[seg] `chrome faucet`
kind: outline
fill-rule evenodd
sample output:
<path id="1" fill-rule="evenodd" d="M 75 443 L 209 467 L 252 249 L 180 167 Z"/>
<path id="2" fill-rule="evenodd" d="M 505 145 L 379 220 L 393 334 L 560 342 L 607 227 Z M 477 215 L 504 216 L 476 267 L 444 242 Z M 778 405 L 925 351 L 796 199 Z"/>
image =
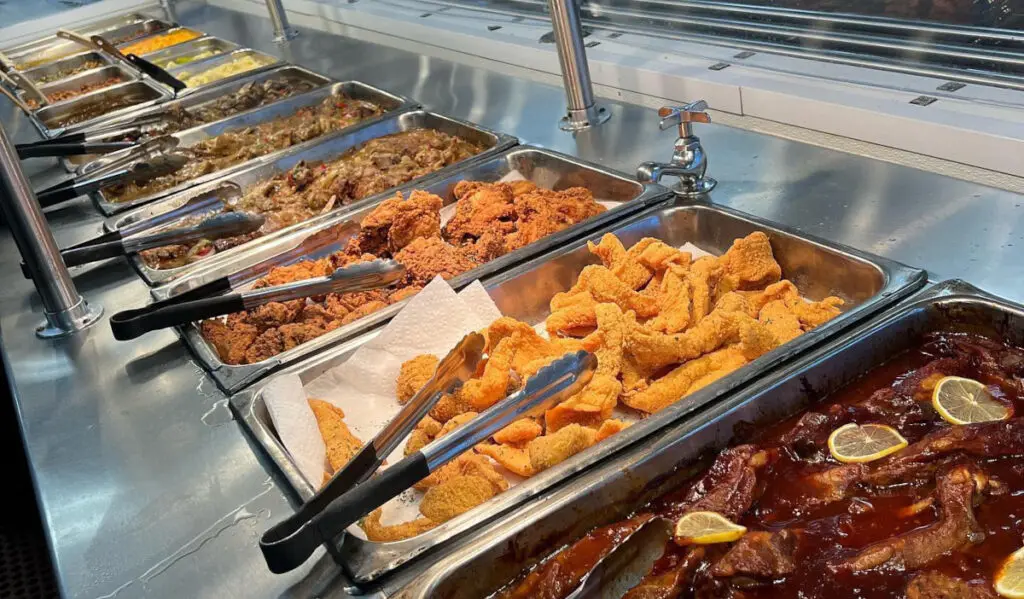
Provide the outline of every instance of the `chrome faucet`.
<path id="1" fill-rule="evenodd" d="M 658 113 L 660 120 L 659 129 L 665 130 L 673 126 L 678 126 L 679 137 L 675 142 L 673 155 L 670 163 L 648 162 L 641 163 L 637 169 L 637 179 L 646 182 L 658 182 L 665 175 L 678 177 L 680 181 L 674 189 L 678 194 L 690 196 L 710 192 L 718 182 L 714 178 L 705 177 L 708 160 L 699 138 L 693 134 L 691 122 L 710 123 L 711 119 L 707 112 L 707 102 L 700 100 L 683 106 L 663 106 Z"/>

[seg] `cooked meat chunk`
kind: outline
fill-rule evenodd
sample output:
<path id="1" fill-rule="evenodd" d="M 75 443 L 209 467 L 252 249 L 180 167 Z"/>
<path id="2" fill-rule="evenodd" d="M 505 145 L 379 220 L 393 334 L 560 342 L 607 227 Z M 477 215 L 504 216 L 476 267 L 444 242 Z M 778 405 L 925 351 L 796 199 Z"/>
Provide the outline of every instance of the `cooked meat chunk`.
<path id="1" fill-rule="evenodd" d="M 940 506 L 940 518 L 935 524 L 869 546 L 853 557 L 838 564 L 837 568 L 857 571 L 871 569 L 890 562 L 896 567 L 915 569 L 929 564 L 940 557 L 970 543 L 980 543 L 984 538 L 984 534 L 975 520 L 973 505 L 976 490 L 975 469 L 967 466 L 957 466 L 940 475 L 937 482 L 937 489 Z"/>
<path id="2" fill-rule="evenodd" d="M 906 590 L 906 599 L 996 599 L 997 595 L 984 585 L 978 584 L 969 584 L 959 579 L 940 572 L 930 571 L 916 575 L 909 583 Z"/>
<path id="3" fill-rule="evenodd" d="M 712 576 L 727 577 L 741 575 L 772 579 L 780 578 L 796 570 L 796 554 L 800 532 L 785 529 L 777 532 L 753 531 L 743 535 L 711 569 Z"/>

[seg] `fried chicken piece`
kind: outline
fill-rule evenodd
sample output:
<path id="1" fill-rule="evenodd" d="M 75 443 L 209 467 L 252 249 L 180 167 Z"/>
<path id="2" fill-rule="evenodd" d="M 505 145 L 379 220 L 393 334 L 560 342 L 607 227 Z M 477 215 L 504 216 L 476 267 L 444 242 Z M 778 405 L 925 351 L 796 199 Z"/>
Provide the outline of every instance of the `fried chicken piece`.
<path id="1" fill-rule="evenodd" d="M 338 301 L 349 310 L 353 311 L 360 308 L 366 304 L 375 302 L 386 303 L 387 297 L 387 292 L 382 289 L 374 289 L 365 291 L 345 293 L 338 295 Z"/>
<path id="2" fill-rule="evenodd" d="M 752 326 L 757 322 L 742 313 L 714 311 L 707 317 L 685 332 L 669 335 L 654 331 L 631 320 L 625 342 L 626 349 L 639 364 L 652 371 L 668 366 L 694 359 L 727 345 L 739 341 L 741 332 L 745 328 Z"/>
<path id="3" fill-rule="evenodd" d="M 478 444 L 475 449 L 479 453 L 491 458 L 504 468 L 517 475 L 525 477 L 529 477 L 536 473 L 531 463 L 529 455 L 526 449 L 504 444 L 488 444 Z"/>
<path id="4" fill-rule="evenodd" d="M 508 489 L 508 482 L 496 469 L 488 457 L 471 452 L 466 452 L 445 464 L 423 479 L 415 484 L 414 488 L 422 491 L 443 483 L 456 476 L 471 475 L 479 477 L 489 481 L 490 485 L 498 492 Z"/>
<path id="5" fill-rule="evenodd" d="M 613 376 L 595 374 L 586 387 L 576 395 L 569 398 L 545 412 L 545 426 L 549 434 L 575 424 L 590 427 L 597 427 L 602 422 L 610 418 L 622 392 L 622 384 Z"/>
<path id="6" fill-rule="evenodd" d="M 368 541 L 385 543 L 398 541 L 413 537 L 435 528 L 439 523 L 425 517 L 416 519 L 416 520 L 395 525 L 385 525 L 381 524 L 382 509 L 378 508 L 366 516 L 359 524 L 366 534 Z"/>
<path id="7" fill-rule="evenodd" d="M 549 341 L 540 336 L 532 326 L 512 318 L 502 317 L 492 323 L 486 331 L 489 346 L 493 347 L 507 339 L 510 341 L 508 348 L 513 355 L 511 366 L 514 371 L 521 372 L 526 365 L 540 359 L 564 353 Z"/>
<path id="8" fill-rule="evenodd" d="M 517 445 L 521 445 L 527 443 L 540 436 L 543 432 L 540 424 L 531 418 L 522 418 L 508 425 L 493 435 L 494 441 L 500 444 Z"/>
<path id="9" fill-rule="evenodd" d="M 560 308 L 552 311 L 545 322 L 545 327 L 549 335 L 554 338 L 561 334 L 573 336 L 585 336 L 596 324 L 596 308 L 597 302 L 590 292 L 582 292 L 561 299 L 559 304 Z"/>
<path id="10" fill-rule="evenodd" d="M 424 431 L 419 429 L 414 429 L 410 434 L 408 439 L 404 448 L 404 455 L 408 456 L 420 450 L 432 442 L 433 439 Z"/>
<path id="11" fill-rule="evenodd" d="M 512 362 L 514 355 L 514 340 L 510 337 L 501 340 L 489 354 L 483 373 L 480 377 L 469 380 L 462 386 L 460 393 L 468 403 L 470 407 L 478 412 L 485 410 L 505 396 L 511 380 Z"/>
<path id="12" fill-rule="evenodd" d="M 245 363 L 250 364 L 260 362 L 280 353 L 285 350 L 283 336 L 279 329 L 275 328 L 269 328 L 256 337 L 245 353 Z"/>
<path id="13" fill-rule="evenodd" d="M 344 421 L 344 412 L 336 406 L 328 402 L 317 399 L 309 399 L 308 403 L 316 418 L 318 427 L 326 447 L 328 462 L 333 472 L 338 472 L 355 456 L 362 447 L 362 443 L 349 429 Z"/>
<path id="14" fill-rule="evenodd" d="M 690 325 L 691 311 L 691 290 L 690 285 L 684 274 L 679 273 L 676 269 L 665 271 L 658 295 L 659 313 L 647 325 L 653 330 L 668 333 L 675 333 L 683 331 Z"/>
<path id="15" fill-rule="evenodd" d="M 590 252 L 598 256 L 604 265 L 608 269 L 625 284 L 635 290 L 639 290 L 649 281 L 653 274 L 653 270 L 640 263 L 637 258 L 644 249 L 656 240 L 649 238 L 645 238 L 633 246 L 628 252 L 617 237 L 610 232 L 603 236 L 598 244 L 588 241 L 587 245 Z"/>
<path id="16" fill-rule="evenodd" d="M 607 210 L 594 200 L 590 191 L 579 186 L 559 191 L 538 188 L 531 192 L 515 197 L 514 204 L 517 217 L 515 224 L 515 231 L 506 237 L 506 251 L 510 252 L 529 244 Z"/>
<path id="17" fill-rule="evenodd" d="M 421 500 L 419 508 L 421 513 L 432 521 L 441 523 L 449 520 L 483 503 L 501 492 L 494 488 L 488 480 L 474 475 L 458 475 L 452 477 L 444 482 L 428 489 Z"/>
<path id="18" fill-rule="evenodd" d="M 643 390 L 623 398 L 623 403 L 635 409 L 648 413 L 654 413 L 674 403 L 691 392 L 720 378 L 746 364 L 747 360 L 738 348 L 729 347 L 708 354 L 681 365 Z"/>
<path id="19" fill-rule="evenodd" d="M 600 442 L 607 438 L 624 430 L 630 426 L 631 424 L 617 419 L 608 419 L 601 423 L 601 424 L 597 431 L 596 442 Z"/>
<path id="20" fill-rule="evenodd" d="M 442 429 L 442 424 L 430 416 L 425 416 L 416 426 L 411 433 L 404 450 L 404 455 L 407 456 L 418 451 L 431 442 Z"/>
<path id="21" fill-rule="evenodd" d="M 789 308 L 784 300 L 774 300 L 766 304 L 761 310 L 758 318 L 775 336 L 781 343 L 785 343 L 803 334 L 803 329 L 799 319 Z"/>
<path id="22" fill-rule="evenodd" d="M 609 303 L 596 305 L 597 330 L 583 340 L 583 347 L 595 354 L 599 363 L 592 379 L 583 390 L 546 412 L 545 417 L 546 426 L 549 433 L 557 431 L 571 423 L 579 423 L 590 426 L 596 426 L 610 417 L 623 388 L 617 378 L 622 367 L 624 342 L 628 325 L 626 317 L 617 305 Z"/>
<path id="23" fill-rule="evenodd" d="M 627 353 L 624 356 L 621 372 L 621 380 L 624 394 L 634 393 L 646 388 L 655 371 L 646 367 L 637 360 L 631 354 Z"/>
<path id="24" fill-rule="evenodd" d="M 429 416 L 425 416 L 416 426 L 415 430 L 421 430 L 432 438 L 436 436 L 441 431 L 442 423 Z"/>
<path id="25" fill-rule="evenodd" d="M 416 285 L 403 287 L 394 291 L 388 296 L 387 301 L 390 304 L 394 304 L 409 298 L 415 295 L 422 290 L 422 286 Z"/>
<path id="26" fill-rule="evenodd" d="M 527 447 L 531 465 L 535 472 L 539 472 L 554 466 L 593 445 L 596 441 L 597 433 L 592 429 L 576 424 L 570 424 L 557 432 L 539 437 L 530 442 Z"/>
<path id="27" fill-rule="evenodd" d="M 804 331 L 806 331 L 818 326 L 839 315 L 840 311 L 839 307 L 846 303 L 838 297 L 830 296 L 819 302 L 807 302 L 800 298 L 794 298 L 785 300 L 787 307 L 798 319 Z"/>
<path id="28" fill-rule="evenodd" d="M 324 308 L 334 319 L 343 319 L 351 310 L 342 300 L 342 296 L 335 293 L 330 293 L 325 296 L 323 303 Z"/>
<path id="29" fill-rule="evenodd" d="M 470 411 L 458 415 L 450 419 L 442 425 L 441 430 L 435 435 L 435 439 L 438 439 L 448 434 L 457 428 L 467 423 L 475 418 L 479 413 Z"/>
<path id="30" fill-rule="evenodd" d="M 699 322 L 710 313 L 714 298 L 717 292 L 717 287 L 723 271 L 721 264 L 718 258 L 707 256 L 695 260 L 685 275 L 691 292 L 691 307 L 690 322 L 691 326 Z"/>
<path id="31" fill-rule="evenodd" d="M 442 395 L 438 402 L 429 412 L 429 416 L 442 423 L 470 410 L 470 404 L 462 388 L 453 393 L 449 393 Z"/>
<path id="32" fill-rule="evenodd" d="M 440 237 L 440 211 L 443 205 L 443 200 L 437 196 L 420 190 L 415 190 L 405 200 L 400 192 L 382 202 L 361 221 L 359 234 L 356 242 L 347 248 L 347 253 L 352 254 L 368 253 L 378 255 L 395 254 L 414 240 L 423 237 Z"/>
<path id="33" fill-rule="evenodd" d="M 235 365 L 244 363 L 245 357 L 247 351 L 259 334 L 257 327 L 240 321 L 230 326 L 218 319 L 209 319 L 202 322 L 200 327 L 203 338 L 213 345 L 220 359 L 227 364 Z"/>
<path id="34" fill-rule="evenodd" d="M 379 300 L 372 300 L 353 309 L 340 320 L 341 324 L 346 325 L 356 321 L 388 306 L 387 302 Z"/>
<path id="35" fill-rule="evenodd" d="M 417 238 L 440 237 L 440 211 L 443 205 L 443 200 L 438 196 L 419 190 L 414 190 L 406 201 L 400 206 L 388 231 L 388 251 L 393 255 Z"/>
<path id="36" fill-rule="evenodd" d="M 285 303 L 275 302 L 264 304 L 246 312 L 245 321 L 257 327 L 262 331 L 274 327 L 293 322 L 302 312 L 304 300 L 294 300 Z"/>
<path id="37" fill-rule="evenodd" d="M 505 244 L 505 235 L 499 231 L 491 229 L 486 231 L 473 243 L 464 246 L 481 265 L 502 256 L 506 253 Z"/>
<path id="38" fill-rule="evenodd" d="M 764 232 L 756 231 L 744 238 L 735 240 L 729 250 L 722 256 L 720 261 L 723 268 L 723 280 L 728 290 L 753 290 L 763 288 L 780 280 L 782 273 L 781 268 L 774 258 L 769 238 Z"/>
<path id="39" fill-rule="evenodd" d="M 439 362 L 438 357 L 428 354 L 422 354 L 404 362 L 401 366 L 396 383 L 396 394 L 398 402 L 403 405 L 411 399 L 430 379 L 433 375 Z"/>
<path id="40" fill-rule="evenodd" d="M 553 312 L 572 306 L 581 300 L 573 297 L 580 293 L 588 292 L 597 303 L 615 303 L 624 311 L 631 310 L 635 312 L 638 318 L 648 318 L 658 315 L 658 306 L 655 298 L 637 292 L 618 279 L 611 271 L 602 266 L 590 265 L 582 270 L 573 288 L 566 292 L 555 295 L 551 300 L 550 307 Z"/>
<path id="41" fill-rule="evenodd" d="M 456 244 L 471 243 L 484 237 L 489 233 L 497 233 L 504 247 L 504 236 L 514 231 L 516 215 L 514 203 L 514 190 L 511 184 L 503 183 L 487 183 L 462 181 L 457 184 L 453 193 L 457 199 L 456 209 L 455 213 L 444 229 L 445 238 Z"/>
<path id="42" fill-rule="evenodd" d="M 756 317 L 767 303 L 777 300 L 801 300 L 799 291 L 795 285 L 787 279 L 783 279 L 777 283 L 767 286 L 763 291 L 754 291 L 738 292 L 747 299 L 752 317 Z"/>
<path id="43" fill-rule="evenodd" d="M 282 351 L 286 351 L 319 337 L 331 330 L 341 325 L 340 321 L 334 320 L 330 321 L 326 321 L 322 319 L 313 319 L 299 323 L 292 323 L 281 325 L 277 330 L 281 336 L 282 346 Z"/>
<path id="44" fill-rule="evenodd" d="M 255 282 L 253 286 L 256 289 L 272 286 L 276 286 L 297 281 L 328 275 L 336 270 L 329 257 L 317 260 L 304 260 L 291 265 L 277 266 L 271 269 L 269 273 Z"/>
<path id="45" fill-rule="evenodd" d="M 414 240 L 393 257 L 407 268 L 406 283 L 424 286 L 438 275 L 447 280 L 476 267 L 478 263 L 461 250 L 437 237 L 425 238 L 421 237 Z"/>
<path id="46" fill-rule="evenodd" d="M 638 262 L 652 271 L 659 272 L 668 269 L 669 265 L 674 265 L 686 271 L 690 266 L 692 261 L 691 253 L 682 251 L 659 240 L 655 239 L 641 249 L 636 258 Z"/>

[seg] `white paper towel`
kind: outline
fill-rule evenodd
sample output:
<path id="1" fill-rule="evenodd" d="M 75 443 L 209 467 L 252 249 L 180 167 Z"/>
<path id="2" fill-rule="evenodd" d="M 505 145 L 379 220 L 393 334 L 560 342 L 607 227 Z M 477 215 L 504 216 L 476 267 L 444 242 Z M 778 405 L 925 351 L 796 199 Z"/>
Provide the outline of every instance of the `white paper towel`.
<path id="1" fill-rule="evenodd" d="M 442 359 L 467 333 L 483 329 L 502 315 L 478 280 L 457 293 L 438 276 L 412 299 L 378 335 L 356 350 L 349 359 L 310 382 L 303 388 L 298 376 L 283 375 L 271 381 L 264 392 L 264 398 L 283 444 L 296 462 L 307 481 L 315 488 L 319 487 L 324 474 L 325 446 L 306 398 L 315 398 L 325 400 L 341 408 L 345 414 L 345 423 L 356 437 L 366 443 L 397 414 L 401 407 L 396 400 L 396 381 L 402 363 L 420 354 L 432 354 Z M 381 523 L 392 524 L 418 518 L 418 508 L 411 493 L 385 505 Z M 404 457 L 404 439 L 388 459 L 390 465 Z"/>

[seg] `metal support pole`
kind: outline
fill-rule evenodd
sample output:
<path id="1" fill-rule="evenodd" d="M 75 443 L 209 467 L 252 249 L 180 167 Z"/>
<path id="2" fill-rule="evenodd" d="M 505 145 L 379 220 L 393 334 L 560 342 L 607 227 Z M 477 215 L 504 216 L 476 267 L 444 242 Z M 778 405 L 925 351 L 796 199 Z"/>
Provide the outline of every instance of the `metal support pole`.
<path id="1" fill-rule="evenodd" d="M 568 114 L 559 122 L 562 130 L 577 131 L 605 122 L 611 116 L 609 111 L 595 103 L 592 84 L 587 59 L 577 0 L 549 0 L 549 9 L 551 16 L 555 41 L 568 103 Z"/>
<path id="2" fill-rule="evenodd" d="M 293 39 L 298 35 L 298 32 L 290 26 L 281 0 L 266 0 L 270 18 L 274 28 L 274 42 L 281 43 Z"/>
<path id="3" fill-rule="evenodd" d="M 99 320 L 103 308 L 90 306 L 76 289 L 33 191 L 22 171 L 17 154 L 4 129 L 0 126 L 0 177 L 2 181 L 3 197 L 1 202 L 5 216 L 43 304 L 46 321 L 35 330 L 40 338 L 54 338 L 69 335 L 85 328 Z"/>
<path id="4" fill-rule="evenodd" d="M 159 2 L 160 6 L 164 13 L 165 20 L 173 23 L 178 21 L 177 16 L 175 9 L 173 5 L 173 0 L 160 0 Z"/>

